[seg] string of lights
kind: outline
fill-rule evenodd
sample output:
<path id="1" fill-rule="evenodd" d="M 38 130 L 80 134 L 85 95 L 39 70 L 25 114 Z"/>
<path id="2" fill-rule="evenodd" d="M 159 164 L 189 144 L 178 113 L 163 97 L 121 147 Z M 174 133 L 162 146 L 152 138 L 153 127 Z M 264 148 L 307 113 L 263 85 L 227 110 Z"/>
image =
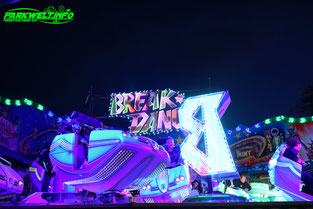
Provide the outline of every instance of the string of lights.
<path id="1" fill-rule="evenodd" d="M 0 96 L 0 104 L 3 104 L 9 106 L 20 106 L 25 105 L 33 107 L 45 113 L 50 117 L 56 117 L 56 116 L 53 112 L 42 105 L 38 103 L 26 98 L 22 99 L 18 99 L 16 100 L 3 97 Z"/>

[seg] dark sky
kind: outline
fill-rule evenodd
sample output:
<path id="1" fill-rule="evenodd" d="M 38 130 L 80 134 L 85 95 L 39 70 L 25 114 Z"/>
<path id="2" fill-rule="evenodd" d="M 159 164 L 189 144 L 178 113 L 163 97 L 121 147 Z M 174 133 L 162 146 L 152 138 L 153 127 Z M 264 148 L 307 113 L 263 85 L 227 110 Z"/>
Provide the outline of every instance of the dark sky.
<path id="1" fill-rule="evenodd" d="M 0 95 L 13 99 L 28 98 L 42 104 L 59 115 L 70 114 L 73 109 L 82 110 L 90 85 L 93 85 L 96 93 L 105 95 L 114 92 L 128 92 L 138 90 L 152 90 L 170 88 L 176 90 L 190 90 L 196 92 L 199 88 L 201 93 L 213 91 L 229 90 L 232 101 L 222 120 L 225 128 L 232 129 L 241 124 L 251 126 L 269 117 L 280 115 L 294 116 L 290 110 L 296 103 L 305 87 L 313 81 L 313 1 L 128 1 L 45 1 L 25 0 L 15 4 L 0 7 L 1 22 L 0 27 L 1 50 L 0 65 L 1 72 Z M 42 10 L 50 6 L 57 6 L 63 5 L 75 13 L 74 21 L 63 25 L 52 25 L 41 23 L 3 23 L 4 12 L 10 9 L 24 7 Z"/>

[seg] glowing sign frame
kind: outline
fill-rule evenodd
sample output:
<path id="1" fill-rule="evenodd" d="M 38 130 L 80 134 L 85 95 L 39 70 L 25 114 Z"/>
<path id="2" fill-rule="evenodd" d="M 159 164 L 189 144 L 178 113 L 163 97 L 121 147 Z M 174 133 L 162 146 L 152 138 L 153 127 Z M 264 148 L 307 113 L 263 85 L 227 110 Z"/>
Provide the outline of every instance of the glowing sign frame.
<path id="1" fill-rule="evenodd" d="M 111 94 L 110 113 L 110 117 L 114 116 L 119 117 L 126 117 L 131 120 L 131 124 L 128 130 L 132 133 L 140 135 L 145 134 L 156 134 L 164 132 L 168 133 L 170 131 L 175 130 L 179 130 L 180 126 L 178 120 L 178 111 L 183 101 L 184 97 L 184 93 L 183 93 L 169 89 L 164 90 L 148 91 L 125 93 L 115 93 Z"/>

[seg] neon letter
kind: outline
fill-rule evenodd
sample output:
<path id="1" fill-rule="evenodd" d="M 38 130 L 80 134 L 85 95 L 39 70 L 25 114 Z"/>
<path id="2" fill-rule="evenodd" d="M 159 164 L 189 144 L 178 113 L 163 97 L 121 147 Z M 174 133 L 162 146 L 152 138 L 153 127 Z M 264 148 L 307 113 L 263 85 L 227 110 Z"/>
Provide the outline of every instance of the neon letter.
<path id="1" fill-rule="evenodd" d="M 134 118 L 132 119 L 131 128 L 130 132 L 135 133 L 139 133 L 142 128 L 145 124 L 149 118 L 149 115 L 147 113 L 143 112 L 141 113 L 137 113 L 131 114 L 128 116 Z"/>
<path id="2" fill-rule="evenodd" d="M 162 130 L 162 124 L 164 124 L 165 130 L 170 130 L 171 128 L 171 110 L 166 111 L 166 116 L 165 114 L 165 110 L 161 110 L 163 111 L 159 111 L 158 124 L 157 129 L 158 131 Z"/>
<path id="3" fill-rule="evenodd" d="M 191 166 L 199 175 L 215 175 L 219 174 L 224 175 L 231 173 L 238 176 L 237 170 L 222 126 L 218 112 L 219 107 L 223 106 L 224 110 L 226 108 L 222 101 L 230 101 L 223 99 L 228 97 L 228 91 L 220 92 L 187 98 L 179 110 L 180 127 L 189 133 L 187 137 L 182 144 L 181 149 L 184 156 L 189 166 Z M 198 149 L 197 146 L 202 136 L 204 137 L 205 149 L 205 153 Z M 201 111 L 202 115 L 202 121 L 195 118 L 197 111 Z"/>
<path id="4" fill-rule="evenodd" d="M 148 132 L 150 130 L 152 132 L 156 131 L 157 123 L 157 121 L 158 111 L 153 112 L 151 113 L 149 118 L 143 127 L 140 132 L 143 133 Z"/>
<path id="5" fill-rule="evenodd" d="M 125 108 L 123 112 L 125 114 L 126 112 L 127 114 L 129 109 L 129 114 L 130 113 L 134 113 L 135 111 L 131 104 L 132 100 L 133 101 L 135 97 L 133 94 L 129 93 L 125 94 L 123 94 L 124 100 L 124 106 Z"/>
<path id="6" fill-rule="evenodd" d="M 152 110 L 154 111 L 159 108 L 159 91 L 155 91 L 153 92 L 149 92 L 149 97 L 146 102 L 142 109 L 142 111 L 147 111 L 150 106 L 152 106 Z"/>
<path id="7" fill-rule="evenodd" d="M 176 129 L 180 129 L 180 126 L 178 122 L 178 109 L 180 108 L 175 108 L 177 109 L 173 109 L 172 112 L 172 126 Z"/>
<path id="8" fill-rule="evenodd" d="M 122 112 L 124 109 L 124 105 L 122 104 L 123 102 L 123 97 L 119 94 L 115 95 L 113 95 L 112 98 L 113 102 L 112 100 L 111 111 L 111 113 L 109 114 L 113 115 L 117 115 L 121 113 L 122 113 Z M 118 105 L 118 109 L 117 107 Z"/>
<path id="9" fill-rule="evenodd" d="M 142 97 L 147 95 L 147 93 L 142 92 L 144 93 L 138 92 L 140 93 L 136 93 L 135 96 L 135 103 L 134 108 L 136 111 L 140 111 L 142 107 L 141 108 L 141 103 L 142 105 L 145 101 L 145 99 L 142 99 Z"/>
<path id="10" fill-rule="evenodd" d="M 167 90 L 163 90 L 161 93 L 160 109 L 161 110 L 165 109 L 167 103 L 171 108 L 176 107 L 176 104 L 172 102 L 170 98 L 175 95 L 176 92 L 171 90 L 168 93 Z"/>

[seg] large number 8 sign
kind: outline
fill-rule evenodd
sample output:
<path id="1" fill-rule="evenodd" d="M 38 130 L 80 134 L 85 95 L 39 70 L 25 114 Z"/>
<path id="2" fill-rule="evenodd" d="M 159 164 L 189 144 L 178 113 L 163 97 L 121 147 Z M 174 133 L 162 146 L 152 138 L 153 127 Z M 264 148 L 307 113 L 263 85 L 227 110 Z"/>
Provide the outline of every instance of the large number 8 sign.
<path id="1" fill-rule="evenodd" d="M 221 123 L 220 118 L 230 102 L 228 91 L 224 91 L 215 93 L 192 97 L 186 99 L 179 111 L 179 117 L 181 128 L 189 133 L 187 137 L 181 145 L 181 149 L 183 156 L 187 162 L 188 165 L 201 175 L 217 175 L 235 176 L 239 176 L 227 141 L 226 136 Z M 200 150 L 197 146 L 201 139 L 203 137 L 205 146 L 204 150 Z M 200 111 L 203 119 L 197 119 L 196 114 Z"/>

